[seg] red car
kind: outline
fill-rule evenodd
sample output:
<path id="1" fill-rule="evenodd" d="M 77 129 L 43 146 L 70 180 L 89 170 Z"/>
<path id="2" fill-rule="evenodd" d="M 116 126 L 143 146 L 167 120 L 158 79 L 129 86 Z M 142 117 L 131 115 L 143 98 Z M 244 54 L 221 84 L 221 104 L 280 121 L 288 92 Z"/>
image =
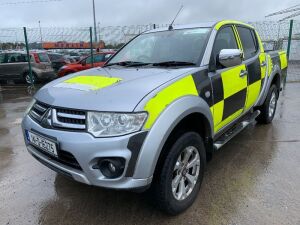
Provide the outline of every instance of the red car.
<path id="1" fill-rule="evenodd" d="M 60 77 L 73 73 L 84 70 L 92 68 L 91 57 L 92 56 L 89 56 L 76 63 L 71 63 L 64 66 L 60 68 L 58 72 L 58 76 Z M 110 56 L 116 52 L 100 52 L 102 53 L 97 53 L 93 55 L 94 59 L 94 67 L 102 67 Z"/>

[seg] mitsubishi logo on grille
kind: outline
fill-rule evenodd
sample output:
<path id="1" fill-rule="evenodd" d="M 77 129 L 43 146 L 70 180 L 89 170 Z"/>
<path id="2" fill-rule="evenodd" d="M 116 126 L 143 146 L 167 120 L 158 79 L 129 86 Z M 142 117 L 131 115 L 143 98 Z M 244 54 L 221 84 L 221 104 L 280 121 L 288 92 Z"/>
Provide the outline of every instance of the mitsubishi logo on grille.
<path id="1" fill-rule="evenodd" d="M 52 127 L 52 121 L 51 117 L 52 113 L 52 109 L 50 108 L 44 113 L 41 124 L 46 127 Z"/>

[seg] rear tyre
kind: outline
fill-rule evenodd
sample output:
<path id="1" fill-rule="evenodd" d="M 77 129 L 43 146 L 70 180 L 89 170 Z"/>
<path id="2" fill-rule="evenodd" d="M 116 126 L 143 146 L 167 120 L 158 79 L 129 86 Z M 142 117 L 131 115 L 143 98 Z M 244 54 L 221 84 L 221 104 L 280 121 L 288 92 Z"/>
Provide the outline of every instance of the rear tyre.
<path id="1" fill-rule="evenodd" d="M 256 118 L 257 122 L 263 124 L 267 124 L 271 123 L 274 117 L 276 110 L 277 106 L 278 94 L 278 90 L 275 84 L 273 84 L 270 88 L 267 95 L 266 99 L 263 105 L 259 107 L 260 112 L 261 111 L 260 115 Z"/>
<path id="2" fill-rule="evenodd" d="M 36 83 L 37 79 L 37 77 L 33 72 L 32 75 L 32 79 L 31 81 L 30 74 L 31 73 L 27 72 L 24 74 L 24 82 L 27 84 L 31 84 L 29 85 Z"/>
<path id="3" fill-rule="evenodd" d="M 191 206 L 196 198 L 200 188 L 203 177 L 206 160 L 205 148 L 201 136 L 195 132 L 186 132 L 180 136 L 172 144 L 160 169 L 154 178 L 152 189 L 154 196 L 155 205 L 168 214 L 173 215 L 179 214 Z"/>

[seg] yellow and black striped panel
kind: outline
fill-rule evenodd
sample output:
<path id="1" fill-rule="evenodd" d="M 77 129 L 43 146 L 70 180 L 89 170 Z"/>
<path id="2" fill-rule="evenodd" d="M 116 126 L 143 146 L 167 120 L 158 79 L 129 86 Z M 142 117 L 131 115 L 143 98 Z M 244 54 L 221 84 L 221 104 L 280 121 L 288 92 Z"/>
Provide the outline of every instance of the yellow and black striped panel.
<path id="1" fill-rule="evenodd" d="M 254 61 L 251 63 L 247 65 L 248 75 L 247 99 L 245 110 L 249 109 L 254 105 L 258 98 L 260 94 L 265 76 L 266 70 L 266 66 L 261 66 L 262 63 L 266 62 L 266 54 L 264 53 L 260 53 L 259 57 Z"/>
<path id="2" fill-rule="evenodd" d="M 273 62 L 270 55 L 268 53 L 267 57 L 268 67 L 268 78 L 271 74 L 273 69 Z"/>
<path id="3" fill-rule="evenodd" d="M 198 94 L 204 101 L 206 101 L 209 107 L 213 106 L 213 102 L 212 89 L 211 81 L 208 76 L 208 70 L 206 69 L 197 72 L 193 74 L 192 75 Z"/>
<path id="4" fill-rule="evenodd" d="M 278 51 L 280 52 L 273 51 L 275 52 L 270 52 L 270 60 L 272 63 L 272 67 L 275 67 L 273 66 L 278 65 L 282 72 L 282 79 L 286 79 L 285 78 L 287 74 L 287 71 L 288 63 L 286 51 Z M 271 73 L 271 71 L 269 71 L 269 76 Z"/>
<path id="5" fill-rule="evenodd" d="M 147 111 L 149 115 L 147 120 L 144 126 L 146 130 L 147 129 L 150 129 L 154 123 L 160 115 L 166 108 L 167 106 L 177 99 L 181 98 L 181 97 L 190 95 L 197 96 L 198 96 L 198 92 L 195 85 L 192 75 L 188 75 L 188 76 L 176 81 L 163 89 L 159 92 L 151 99 L 148 101 L 144 107 L 144 110 Z"/>
<path id="6" fill-rule="evenodd" d="M 283 69 L 287 68 L 288 64 L 287 59 L 287 55 L 285 51 L 280 51 L 278 52 L 279 56 L 280 64 L 280 68 Z"/>
<path id="7" fill-rule="evenodd" d="M 144 108 L 149 114 L 149 117 L 145 125 L 145 129 L 150 129 L 160 114 L 164 111 L 167 106 L 177 99 L 189 95 L 198 96 L 206 101 L 212 113 L 214 122 L 214 130 L 216 132 L 242 114 L 243 110 L 251 108 L 256 101 L 260 93 L 263 81 L 265 77 L 266 68 L 260 66 L 261 62 L 268 60 L 268 75 L 271 74 L 273 64 L 285 65 L 285 62 L 281 63 L 278 52 L 276 57 L 267 55 L 262 52 L 257 60 L 247 66 L 248 74 L 249 72 L 248 78 L 246 77 L 241 78 L 240 75 L 241 70 L 246 70 L 246 66 L 244 64 L 225 70 L 220 73 L 214 75 L 210 78 L 208 75 L 208 69 L 202 70 L 178 80 L 163 89 L 147 102 Z"/>
<path id="8" fill-rule="evenodd" d="M 245 64 L 238 66 L 215 75 L 212 78 L 212 83 L 214 99 L 213 101 L 214 103 L 211 110 L 213 111 L 214 125 L 215 133 L 219 130 L 224 126 L 229 123 L 237 117 L 242 113 L 246 102 L 247 94 L 247 77 L 239 77 L 241 70 L 246 70 Z"/>

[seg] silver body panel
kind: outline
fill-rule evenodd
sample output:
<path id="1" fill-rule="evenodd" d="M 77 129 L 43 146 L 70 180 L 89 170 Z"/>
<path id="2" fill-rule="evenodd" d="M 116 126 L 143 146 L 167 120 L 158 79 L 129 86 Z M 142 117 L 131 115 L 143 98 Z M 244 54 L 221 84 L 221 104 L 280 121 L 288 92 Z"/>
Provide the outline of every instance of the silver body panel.
<path id="1" fill-rule="evenodd" d="M 59 107 L 65 107 L 75 109 L 98 111 L 103 111 L 128 112 L 133 111 L 136 106 L 143 97 L 161 85 L 191 70 L 191 68 L 175 69 L 145 68 L 138 68 L 140 69 L 130 68 L 126 69 L 122 67 L 118 68 L 96 68 L 87 70 L 60 78 L 48 84 L 39 90 L 39 91 L 35 96 L 36 99 L 47 104 Z M 98 90 L 92 91 L 85 91 L 68 88 L 53 87 L 55 86 L 63 81 L 81 75 L 102 76 L 122 78 L 122 80 L 114 85 Z M 127 91 L 134 89 L 134 91 Z"/>
<path id="2" fill-rule="evenodd" d="M 104 157 L 122 157 L 126 159 L 125 172 L 132 153 L 127 149 L 128 140 L 134 134 L 119 137 L 109 138 L 95 138 L 90 134 L 83 132 L 69 132 L 60 130 L 48 129 L 42 127 L 28 116 L 25 116 L 22 123 L 23 132 L 26 130 L 33 130 L 51 137 L 55 137 L 59 143 L 61 149 L 65 150 L 73 154 L 79 163 L 82 169 L 82 171 L 72 168 L 50 159 L 37 151 L 31 146 L 25 138 L 25 141 L 28 151 L 33 154 L 41 160 L 59 169 L 72 175 L 73 178 L 78 181 L 86 184 L 119 189 L 124 189 L 135 188 L 148 185 L 151 181 L 152 177 L 151 176 L 140 179 L 136 179 L 133 177 L 127 177 L 123 174 L 120 178 L 114 179 L 107 179 L 102 175 L 100 171 L 96 169 L 92 169 L 92 165 L 94 165 L 97 158 Z"/>

